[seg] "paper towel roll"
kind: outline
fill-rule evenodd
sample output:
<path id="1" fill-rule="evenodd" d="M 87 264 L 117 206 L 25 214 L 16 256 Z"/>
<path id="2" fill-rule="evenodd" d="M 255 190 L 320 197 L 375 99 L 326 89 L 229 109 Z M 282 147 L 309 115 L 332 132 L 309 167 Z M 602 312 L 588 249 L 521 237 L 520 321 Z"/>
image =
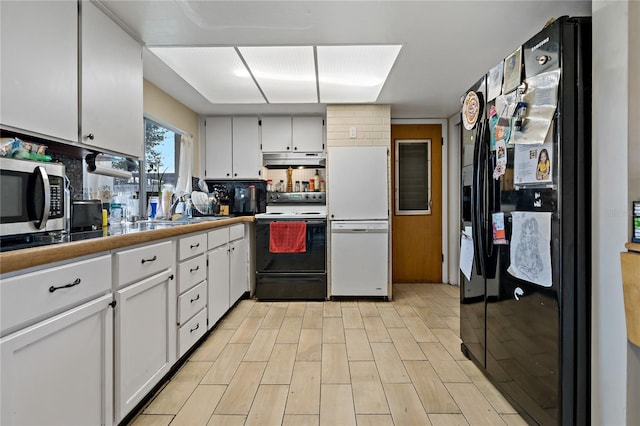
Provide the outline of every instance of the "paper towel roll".
<path id="1" fill-rule="evenodd" d="M 90 173 L 114 177 L 129 179 L 132 177 L 132 173 L 128 171 L 99 166 L 87 166 L 87 171 Z"/>

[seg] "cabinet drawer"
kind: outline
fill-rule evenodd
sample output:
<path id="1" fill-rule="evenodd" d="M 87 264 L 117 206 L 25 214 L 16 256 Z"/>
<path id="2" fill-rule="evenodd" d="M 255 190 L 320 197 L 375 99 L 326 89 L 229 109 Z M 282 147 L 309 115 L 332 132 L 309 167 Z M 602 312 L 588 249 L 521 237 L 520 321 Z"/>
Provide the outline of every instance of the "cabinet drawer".
<path id="1" fill-rule="evenodd" d="M 178 297 L 178 325 L 183 324 L 199 311 L 206 306 L 207 296 L 207 281 L 203 281 L 195 287 L 188 291 Z"/>
<path id="2" fill-rule="evenodd" d="M 2 280 L 0 285 L 1 327 L 2 331 L 31 323 L 80 304 L 96 296 L 110 292 L 112 284 L 111 263 L 111 255 L 103 256 L 13 277 Z"/>
<path id="3" fill-rule="evenodd" d="M 182 238 L 179 239 L 178 246 L 178 259 L 181 261 L 194 256 L 200 254 L 204 253 L 207 249 L 207 234 L 205 233 L 200 234 Z"/>
<path id="4" fill-rule="evenodd" d="M 236 224 L 229 227 L 229 241 L 233 241 L 244 238 L 244 224 Z"/>
<path id="5" fill-rule="evenodd" d="M 189 321 L 180 328 L 178 332 L 178 358 L 182 356 L 190 348 L 204 335 L 207 329 L 206 322 L 207 318 L 206 309 L 203 309 L 199 312 Z"/>
<path id="6" fill-rule="evenodd" d="M 174 255 L 173 256 L 172 241 L 166 241 L 166 242 L 149 245 L 116 253 L 115 257 L 117 276 L 116 288 L 120 288 L 125 285 L 131 282 L 136 281 L 164 270 L 172 267 Z"/>
<path id="7" fill-rule="evenodd" d="M 211 250 L 224 244 L 228 243 L 229 239 L 229 227 L 221 227 L 223 228 L 218 228 L 208 232 L 208 249 Z"/>
<path id="8" fill-rule="evenodd" d="M 178 294 L 180 294 L 206 279 L 206 258 L 204 254 L 180 263 L 178 270 Z"/>

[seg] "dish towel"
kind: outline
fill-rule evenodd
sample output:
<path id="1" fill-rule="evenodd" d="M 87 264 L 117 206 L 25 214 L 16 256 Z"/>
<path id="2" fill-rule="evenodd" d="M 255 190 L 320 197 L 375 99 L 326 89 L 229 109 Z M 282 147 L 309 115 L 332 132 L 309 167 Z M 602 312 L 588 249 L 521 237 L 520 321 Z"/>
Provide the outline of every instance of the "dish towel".
<path id="1" fill-rule="evenodd" d="M 278 222 L 274 221 L 270 223 L 270 247 L 269 249 L 271 253 L 302 253 L 306 252 L 306 222 Z"/>

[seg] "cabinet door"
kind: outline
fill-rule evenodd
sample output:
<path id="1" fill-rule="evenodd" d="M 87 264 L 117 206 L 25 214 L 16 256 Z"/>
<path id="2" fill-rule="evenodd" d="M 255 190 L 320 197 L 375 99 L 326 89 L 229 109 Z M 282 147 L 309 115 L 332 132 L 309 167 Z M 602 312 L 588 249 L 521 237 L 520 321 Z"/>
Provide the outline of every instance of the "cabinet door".
<path id="1" fill-rule="evenodd" d="M 113 296 L 109 294 L 10 335 L 0 340 L 1 381 L 1 411 L 0 424 L 7 425 L 113 425 L 113 351 L 113 312 L 109 305 Z"/>
<path id="2" fill-rule="evenodd" d="M 231 307 L 245 292 L 249 290 L 248 281 L 248 248 L 247 239 L 244 238 L 230 243 L 230 297 L 229 303 Z"/>
<path id="3" fill-rule="evenodd" d="M 292 133 L 292 126 L 291 117 L 262 117 L 261 134 L 261 144 L 262 152 L 284 152 L 291 151 Z"/>
<path id="4" fill-rule="evenodd" d="M 99 10 L 96 5 L 88 1 L 81 1 L 82 71 L 81 78 L 81 123 L 80 142 L 140 159 L 143 154 L 143 86 L 142 47 L 112 20 Z"/>
<path id="5" fill-rule="evenodd" d="M 168 371 L 175 360 L 176 348 L 176 319 L 175 315 L 176 292 L 171 269 L 160 273 L 116 292 L 115 339 L 115 422 L 121 421 L 159 381 Z"/>
<path id="6" fill-rule="evenodd" d="M 232 121 L 231 117 L 210 117 L 205 120 L 205 177 L 213 179 L 228 179 L 232 178 Z"/>
<path id="7" fill-rule="evenodd" d="M 225 244 L 212 250 L 208 254 L 208 299 L 207 303 L 208 311 L 208 328 L 212 328 L 219 319 L 226 313 L 230 306 L 229 301 L 229 279 L 230 275 L 229 266 L 229 245 Z"/>
<path id="8" fill-rule="evenodd" d="M 320 152 L 324 151 L 324 118 L 319 116 L 301 117 L 297 117 L 293 116 L 292 127 L 293 150 L 301 152 Z"/>
<path id="9" fill-rule="evenodd" d="M 2 125 L 33 132 L 70 141 L 78 141 L 78 82 L 77 3 L 70 1 L 1 1 L 0 6 L 0 49 L 2 53 L 1 72 L 0 120 Z"/>
<path id="10" fill-rule="evenodd" d="M 260 149 L 258 117 L 233 117 L 233 178 L 244 179 L 258 179 L 261 177 L 262 163 L 262 153 Z"/>

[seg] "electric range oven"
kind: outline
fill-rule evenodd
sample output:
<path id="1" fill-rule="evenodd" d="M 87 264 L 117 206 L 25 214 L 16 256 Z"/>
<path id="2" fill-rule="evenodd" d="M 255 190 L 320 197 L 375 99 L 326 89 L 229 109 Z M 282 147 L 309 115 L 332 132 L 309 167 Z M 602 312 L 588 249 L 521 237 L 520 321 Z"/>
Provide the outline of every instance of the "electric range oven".
<path id="1" fill-rule="evenodd" d="M 323 193 L 275 193 L 269 194 L 266 213 L 256 215 L 255 227 L 256 257 L 256 298 L 260 300 L 325 300 L 327 293 L 327 270 L 326 263 L 327 221 L 326 200 Z M 273 239 L 276 238 L 274 224 L 290 223 L 300 225 L 297 232 L 304 233 L 303 249 L 282 252 L 274 249 Z"/>

